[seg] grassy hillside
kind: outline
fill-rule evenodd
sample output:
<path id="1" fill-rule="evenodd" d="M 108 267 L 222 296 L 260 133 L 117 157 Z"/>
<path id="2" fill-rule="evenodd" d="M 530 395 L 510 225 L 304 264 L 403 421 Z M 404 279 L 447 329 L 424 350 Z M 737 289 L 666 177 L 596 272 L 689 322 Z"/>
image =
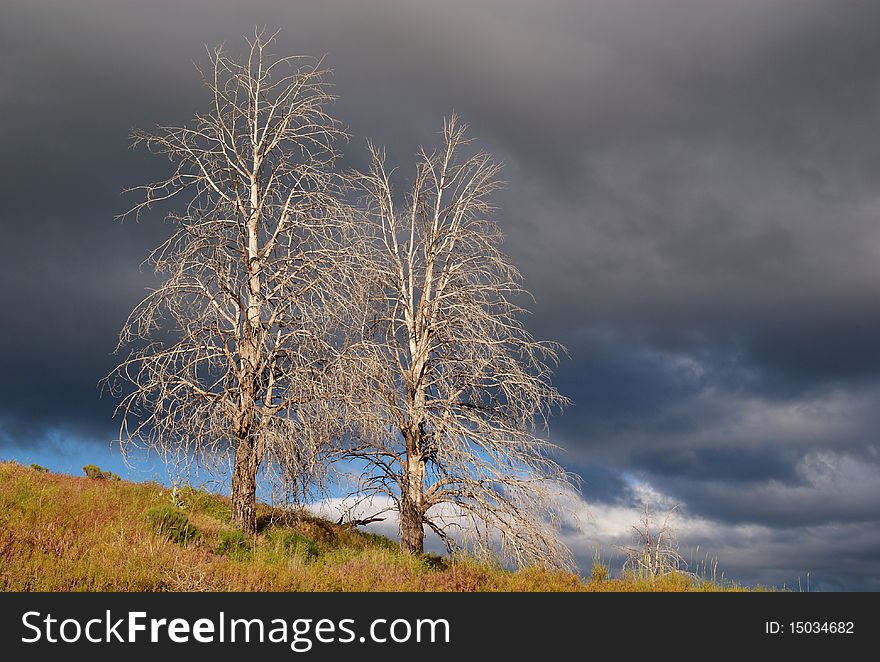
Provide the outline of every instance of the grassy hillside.
<path id="1" fill-rule="evenodd" d="M 511 572 L 469 559 L 451 560 L 434 556 L 416 557 L 399 553 L 396 542 L 303 514 L 261 506 L 258 513 L 261 530 L 254 539 L 243 536 L 231 526 L 228 499 L 188 488 L 174 493 L 157 483 L 132 483 L 108 477 L 78 478 L 2 461 L 0 465 L 0 591 L 558 591 L 648 591 L 723 590 L 716 585 L 679 576 L 659 580 L 611 579 L 596 571 L 593 579 L 583 580 L 573 574 L 534 568 Z"/>

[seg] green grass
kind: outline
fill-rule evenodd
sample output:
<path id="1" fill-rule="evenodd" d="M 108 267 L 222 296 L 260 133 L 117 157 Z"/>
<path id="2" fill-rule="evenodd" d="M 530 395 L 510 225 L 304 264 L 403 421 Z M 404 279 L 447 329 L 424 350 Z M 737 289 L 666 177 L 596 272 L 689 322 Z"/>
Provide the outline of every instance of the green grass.
<path id="1" fill-rule="evenodd" d="M 153 531 L 180 545 L 186 545 L 198 541 L 200 537 L 198 529 L 189 522 L 189 517 L 186 512 L 171 504 L 161 504 L 148 509 L 144 514 L 144 518 L 151 527 Z"/>
<path id="2" fill-rule="evenodd" d="M 586 581 L 574 574 L 535 567 L 513 572 L 466 557 L 451 559 L 434 555 L 415 556 L 401 553 L 395 541 L 318 518 L 306 512 L 276 509 L 262 504 L 258 507 L 258 534 L 250 538 L 232 527 L 229 501 L 224 497 L 187 487 L 171 490 L 159 484 L 82 478 L 48 472 L 10 462 L 0 462 L 0 591 L 549 591 L 694 591 L 743 590 L 736 586 L 678 576 L 649 579 L 610 577 L 609 573 L 597 571 Z"/>

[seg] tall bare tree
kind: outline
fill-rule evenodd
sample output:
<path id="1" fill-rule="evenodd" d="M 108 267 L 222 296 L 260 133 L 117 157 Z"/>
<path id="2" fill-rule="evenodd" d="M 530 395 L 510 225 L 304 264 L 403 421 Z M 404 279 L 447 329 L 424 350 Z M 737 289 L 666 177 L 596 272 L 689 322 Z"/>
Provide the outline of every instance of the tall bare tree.
<path id="1" fill-rule="evenodd" d="M 168 158 L 176 167 L 166 179 L 133 189 L 145 197 L 125 215 L 138 215 L 160 202 L 181 200 L 168 215 L 176 230 L 147 259 L 164 282 L 135 307 L 120 334 L 120 345 L 131 351 L 109 380 L 120 397 L 121 439 L 125 451 L 133 444 L 160 452 L 167 460 L 201 463 L 218 469 L 231 457 L 233 521 L 246 532 L 256 531 L 256 485 L 260 468 L 272 467 L 285 479 L 310 479 L 315 470 L 331 417 L 322 414 L 330 401 L 325 390 L 327 373 L 326 294 L 344 274 L 341 246 L 348 217 L 338 204 L 334 142 L 345 134 L 325 109 L 333 99 L 328 89 L 328 73 L 317 60 L 301 57 L 273 57 L 270 51 L 276 36 L 257 31 L 247 42 L 246 55 L 240 60 L 229 58 L 221 47 L 209 52 L 210 67 L 200 71 L 210 94 L 210 108 L 187 126 L 160 126 L 153 132 L 135 131 L 134 142 Z"/>
<path id="2" fill-rule="evenodd" d="M 361 398 L 357 410 L 350 415 L 361 427 L 347 454 L 366 468 L 358 491 L 363 498 L 379 494 L 390 496 L 399 514 L 402 550 L 422 553 L 426 524 L 453 549 L 456 527 L 474 548 L 493 548 L 497 543 L 508 558 L 520 564 L 539 562 L 564 566 L 571 558 L 556 534 L 563 497 L 576 487 L 572 478 L 551 458 L 552 444 L 540 436 L 551 410 L 568 402 L 550 383 L 550 365 L 556 362 L 560 345 L 536 341 L 523 326 L 514 299 L 523 294 L 520 274 L 501 250 L 502 232 L 489 218 L 493 210 L 492 195 L 499 187 L 499 166 L 484 150 L 468 156 L 465 128 L 455 116 L 444 123 L 442 148 L 431 153 L 421 150 L 411 190 L 403 203 L 396 200 L 383 151 L 371 145 L 371 167 L 354 178 L 366 201 L 364 225 L 369 231 L 362 267 L 364 312 L 353 333 L 358 338 L 348 374 L 362 381 L 351 390 Z"/>

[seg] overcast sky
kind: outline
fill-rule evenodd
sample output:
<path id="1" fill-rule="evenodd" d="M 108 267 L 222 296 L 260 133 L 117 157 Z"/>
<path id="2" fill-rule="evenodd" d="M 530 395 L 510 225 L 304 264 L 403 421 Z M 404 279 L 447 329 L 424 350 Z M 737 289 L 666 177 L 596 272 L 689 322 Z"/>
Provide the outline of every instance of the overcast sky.
<path id="1" fill-rule="evenodd" d="M 392 2 L 4 0 L 0 15 L 0 218 L 4 232 L 0 287 L 0 455 L 77 472 L 85 461 L 118 466 L 118 452 L 111 456 L 113 401 L 99 398 L 95 383 L 112 367 L 116 333 L 151 278 L 138 264 L 169 230 L 159 217 L 122 225 L 113 219 L 128 203 L 120 191 L 166 172 L 167 163 L 127 147 L 130 128 L 185 122 L 208 101 L 192 63 L 204 60 L 204 46 L 225 41 L 234 52 L 256 24 L 282 28 L 279 53 L 326 55 L 340 98 L 333 110 L 354 137 L 345 149 L 347 165 L 362 165 L 367 137 L 387 146 L 394 164 L 411 167 L 416 146 L 435 142 L 443 115 L 458 111 L 483 145 L 504 161 L 508 188 L 497 196 L 507 248 L 537 300 L 527 324 L 538 337 L 563 341 L 572 355 L 557 371 L 557 386 L 576 403 L 552 426 L 552 439 L 566 449 L 562 463 L 584 477 L 585 532 L 568 539 L 588 569 L 595 549 L 611 557 L 646 499 L 659 509 L 681 503 L 678 527 L 683 552 L 714 556 L 727 577 L 790 586 L 810 572 L 812 588 L 880 590 L 880 68 L 880 3 L 843 0 L 583 0 L 568 2 Z"/>

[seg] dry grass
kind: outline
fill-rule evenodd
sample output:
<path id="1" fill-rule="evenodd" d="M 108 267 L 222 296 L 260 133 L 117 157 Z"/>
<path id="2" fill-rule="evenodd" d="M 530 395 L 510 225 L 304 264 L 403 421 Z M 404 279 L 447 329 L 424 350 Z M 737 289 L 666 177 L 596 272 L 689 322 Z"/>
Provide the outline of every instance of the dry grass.
<path id="1" fill-rule="evenodd" d="M 722 590 L 718 585 L 674 575 L 651 581 L 631 578 L 582 580 L 574 574 L 530 567 L 515 573 L 467 558 L 453 559 L 402 554 L 394 541 L 302 514 L 261 506 L 258 514 L 261 528 L 256 538 L 244 538 L 230 525 L 228 499 L 188 488 L 174 493 L 160 484 L 80 478 L 41 471 L 13 463 L 0 463 L 0 590 L 9 591 L 667 591 Z"/>

